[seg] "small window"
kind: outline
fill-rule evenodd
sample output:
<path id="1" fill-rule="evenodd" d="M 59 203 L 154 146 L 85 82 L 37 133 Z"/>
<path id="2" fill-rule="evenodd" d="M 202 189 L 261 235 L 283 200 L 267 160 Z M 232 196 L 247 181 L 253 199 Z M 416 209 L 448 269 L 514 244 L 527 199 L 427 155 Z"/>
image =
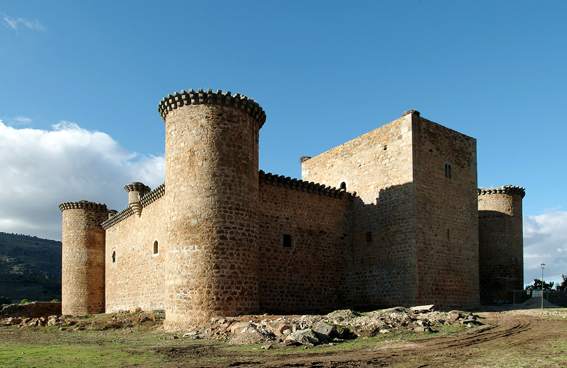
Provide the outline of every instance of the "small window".
<path id="1" fill-rule="evenodd" d="M 450 235 L 451 237 L 450 233 L 450 229 L 447 229 L 447 233 L 446 231 L 447 236 L 447 240 L 450 241 Z"/>
<path id="2" fill-rule="evenodd" d="M 283 234 L 282 239 L 282 243 L 283 247 L 292 247 L 292 238 L 290 234 Z"/>
<path id="3" fill-rule="evenodd" d="M 116 251 L 113 251 L 112 254 L 112 263 L 115 263 L 116 261 Z"/>
<path id="4" fill-rule="evenodd" d="M 154 240 L 153 247 L 153 253 L 154 255 L 159 253 L 159 245 L 157 239 L 155 242 Z"/>
<path id="5" fill-rule="evenodd" d="M 372 232 L 368 231 L 367 233 L 366 231 L 366 241 L 367 243 L 371 243 L 373 238 L 372 236 Z"/>
<path id="6" fill-rule="evenodd" d="M 451 164 L 446 163 L 445 166 L 445 177 L 450 179 L 451 177 L 452 179 L 452 168 Z"/>
<path id="7" fill-rule="evenodd" d="M 347 187 L 346 184 L 346 181 L 345 183 L 344 181 L 340 183 L 340 190 L 346 191 Z"/>

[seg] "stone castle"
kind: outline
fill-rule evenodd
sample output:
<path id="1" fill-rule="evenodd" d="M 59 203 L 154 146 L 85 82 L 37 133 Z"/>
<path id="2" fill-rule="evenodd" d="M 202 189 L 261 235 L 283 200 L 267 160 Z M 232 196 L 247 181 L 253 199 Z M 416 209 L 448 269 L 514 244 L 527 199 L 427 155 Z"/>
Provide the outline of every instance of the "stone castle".
<path id="1" fill-rule="evenodd" d="M 150 310 L 163 309 L 166 313 L 165 327 L 171 330 L 189 328 L 215 317 L 257 313 L 297 313 L 320 312 L 344 307 L 367 308 L 382 306 L 432 304 L 468 307 L 511 299 L 511 293 L 523 287 L 522 188 L 510 186 L 492 189 L 477 189 L 476 140 L 428 120 L 412 110 L 388 124 L 313 157 L 301 157 L 302 180 L 258 171 L 259 132 L 267 117 L 257 102 L 239 94 L 194 90 L 170 94 L 159 103 L 159 111 L 165 122 L 165 183 L 152 190 L 139 181 L 125 186 L 129 205 L 120 212 L 110 210 L 103 204 L 85 201 L 61 203 L 63 252 L 62 313 L 75 315 L 108 312 L 138 308 Z"/>

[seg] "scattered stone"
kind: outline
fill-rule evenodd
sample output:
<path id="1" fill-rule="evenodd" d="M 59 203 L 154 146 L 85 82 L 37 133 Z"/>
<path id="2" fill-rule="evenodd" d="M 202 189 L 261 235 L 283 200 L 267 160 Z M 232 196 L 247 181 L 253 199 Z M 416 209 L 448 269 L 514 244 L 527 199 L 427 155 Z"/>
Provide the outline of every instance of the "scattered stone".
<path id="1" fill-rule="evenodd" d="M 433 304 L 431 305 L 424 305 L 411 307 L 410 310 L 415 313 L 426 313 L 431 312 L 434 310 L 434 306 Z"/>
<path id="2" fill-rule="evenodd" d="M 273 344 L 271 343 L 265 343 L 267 344 L 263 344 L 261 347 L 261 349 L 265 350 L 269 350 L 273 348 Z"/>
<path id="3" fill-rule="evenodd" d="M 284 339 L 284 344 L 289 345 L 295 345 L 314 346 L 320 343 L 320 342 L 316 334 L 310 329 L 304 329 L 302 330 L 298 330 L 287 336 L 285 340 Z"/>
<path id="4" fill-rule="evenodd" d="M 323 321 L 319 321 L 314 324 L 311 328 L 313 332 L 317 335 L 318 339 L 322 341 L 328 341 L 335 337 L 338 337 L 337 334 L 336 326 Z"/>

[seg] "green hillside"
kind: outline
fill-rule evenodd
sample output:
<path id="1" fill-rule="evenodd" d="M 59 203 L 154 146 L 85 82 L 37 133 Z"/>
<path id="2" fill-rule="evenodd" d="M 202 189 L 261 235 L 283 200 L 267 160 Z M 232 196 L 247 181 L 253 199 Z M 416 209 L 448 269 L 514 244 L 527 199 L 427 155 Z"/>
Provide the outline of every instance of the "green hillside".
<path id="1" fill-rule="evenodd" d="M 6 298 L 14 302 L 22 299 L 37 300 L 43 300 L 60 299 L 61 289 L 61 242 L 17 234 L 12 234 L 0 232 L 0 297 Z"/>

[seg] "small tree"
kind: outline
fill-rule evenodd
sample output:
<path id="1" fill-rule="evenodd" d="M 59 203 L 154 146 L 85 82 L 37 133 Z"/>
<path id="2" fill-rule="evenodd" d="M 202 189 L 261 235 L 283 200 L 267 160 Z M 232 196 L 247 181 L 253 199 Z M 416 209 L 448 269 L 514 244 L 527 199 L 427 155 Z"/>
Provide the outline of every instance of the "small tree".
<path id="1" fill-rule="evenodd" d="M 541 290 L 542 288 L 542 280 L 538 279 L 534 279 L 534 280 L 533 284 L 526 287 L 526 291 Z M 554 282 L 545 282 L 544 280 L 543 285 L 543 290 L 550 290 L 553 288 Z"/>

